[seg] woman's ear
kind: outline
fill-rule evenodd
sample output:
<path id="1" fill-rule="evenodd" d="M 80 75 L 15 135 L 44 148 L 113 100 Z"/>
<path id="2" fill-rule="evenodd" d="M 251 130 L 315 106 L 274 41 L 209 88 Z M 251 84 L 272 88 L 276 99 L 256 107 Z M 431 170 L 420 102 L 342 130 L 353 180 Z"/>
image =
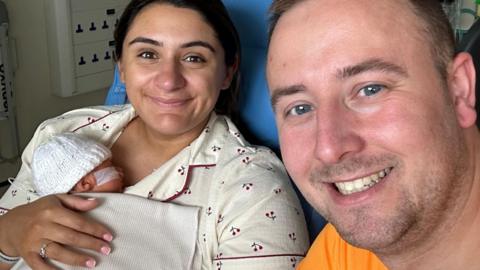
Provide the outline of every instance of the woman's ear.
<path id="1" fill-rule="evenodd" d="M 72 191 L 77 192 L 87 192 L 93 190 L 93 189 L 96 185 L 96 179 L 92 172 L 90 173 L 85 176 L 78 182 L 77 183 L 72 190 Z"/>
<path id="2" fill-rule="evenodd" d="M 475 85 L 476 79 L 475 69 L 471 55 L 461 51 L 454 59 L 451 66 L 448 83 L 449 89 L 453 99 L 458 121 L 461 127 L 465 128 L 475 125 L 477 116 L 475 107 L 476 101 Z"/>
<path id="3" fill-rule="evenodd" d="M 125 75 L 123 66 L 120 59 L 119 59 L 116 64 L 118 68 L 119 76 L 121 82 L 124 83 L 125 83 Z"/>
<path id="4" fill-rule="evenodd" d="M 232 82 L 234 76 L 238 70 L 239 60 L 238 55 L 237 55 L 234 62 L 231 66 L 227 66 L 226 75 L 221 87 L 221 90 L 225 90 L 229 88 Z"/>

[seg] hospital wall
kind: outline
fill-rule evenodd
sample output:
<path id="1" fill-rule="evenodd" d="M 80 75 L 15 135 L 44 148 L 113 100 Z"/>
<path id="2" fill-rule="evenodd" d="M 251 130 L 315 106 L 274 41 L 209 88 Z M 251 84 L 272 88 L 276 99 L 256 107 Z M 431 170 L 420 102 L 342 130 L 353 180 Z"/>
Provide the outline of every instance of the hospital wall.
<path id="1" fill-rule="evenodd" d="M 50 79 L 50 67 L 49 67 L 44 6 L 46 0 L 4 0 L 7 7 L 10 22 L 9 31 L 10 36 L 15 42 L 17 64 L 14 77 L 14 90 L 19 143 L 21 152 L 29 141 L 38 125 L 45 120 L 72 109 L 93 105 L 102 104 L 106 94 L 106 89 L 66 98 L 57 97 L 53 94 Z M 13 162 L 0 162 L 0 183 L 10 177 L 15 176 L 20 166 L 20 159 L 16 158 Z M 6 121 L 0 121 L 0 149 L 8 147 L 12 142 Z"/>

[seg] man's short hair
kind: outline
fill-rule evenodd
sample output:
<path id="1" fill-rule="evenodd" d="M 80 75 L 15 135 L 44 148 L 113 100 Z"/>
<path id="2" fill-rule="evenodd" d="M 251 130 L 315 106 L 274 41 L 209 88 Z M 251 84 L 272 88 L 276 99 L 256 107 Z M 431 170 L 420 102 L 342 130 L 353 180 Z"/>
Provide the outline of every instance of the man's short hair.
<path id="1" fill-rule="evenodd" d="M 443 10 L 439 0 L 408 0 L 407 2 L 410 8 L 416 16 L 416 17 L 420 19 L 422 35 L 430 44 L 430 52 L 440 75 L 445 82 L 447 78 L 447 67 L 449 63 L 453 58 L 455 54 L 455 39 L 453 31 L 449 21 L 444 11 Z M 298 4 L 307 0 L 273 0 L 270 11 L 269 42 L 280 17 L 286 12 Z"/>

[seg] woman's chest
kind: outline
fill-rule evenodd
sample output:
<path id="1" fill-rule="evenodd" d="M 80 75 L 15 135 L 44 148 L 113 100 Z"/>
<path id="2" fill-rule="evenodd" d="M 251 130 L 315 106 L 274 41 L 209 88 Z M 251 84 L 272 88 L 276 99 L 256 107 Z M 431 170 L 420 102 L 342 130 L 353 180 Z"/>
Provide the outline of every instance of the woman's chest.
<path id="1" fill-rule="evenodd" d="M 160 168 L 154 171 L 149 175 L 134 185 L 126 188 L 125 193 L 133 194 L 148 198 L 165 202 L 174 202 L 182 205 L 197 206 L 203 208 L 208 208 L 214 198 L 212 196 L 218 192 L 222 185 L 222 180 L 217 178 L 215 174 L 217 168 L 215 164 L 203 164 L 193 165 L 192 164 L 165 164 Z"/>

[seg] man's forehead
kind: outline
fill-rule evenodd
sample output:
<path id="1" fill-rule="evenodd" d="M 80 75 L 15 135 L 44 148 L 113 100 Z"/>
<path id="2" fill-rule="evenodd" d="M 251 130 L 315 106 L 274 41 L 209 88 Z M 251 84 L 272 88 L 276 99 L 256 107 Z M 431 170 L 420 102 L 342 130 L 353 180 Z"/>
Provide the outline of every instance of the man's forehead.
<path id="1" fill-rule="evenodd" d="M 323 25 L 336 20 L 341 21 L 347 18 L 357 18 L 357 22 L 361 24 L 363 20 L 372 19 L 380 24 L 384 24 L 391 21 L 396 24 L 406 20 L 412 19 L 415 15 L 412 10 L 408 0 L 384 0 L 380 1 L 376 0 L 306 0 L 304 1 L 292 1 L 297 3 L 283 13 L 279 19 L 274 31 L 275 32 L 278 26 L 281 28 L 293 24 L 307 25 L 316 24 Z"/>
<path id="2" fill-rule="evenodd" d="M 391 18 L 385 13 L 383 17 L 373 13 L 370 19 L 362 19 L 369 13 L 368 9 L 354 12 L 346 12 L 337 6 L 325 7 L 323 11 L 319 11 L 317 6 L 321 1 L 308 0 L 299 4 L 281 17 L 273 33 L 269 47 L 267 67 L 268 73 L 272 67 L 279 68 L 288 68 L 289 63 L 298 62 L 303 58 L 310 63 L 314 57 L 318 65 L 324 64 L 328 57 L 336 54 L 334 61 L 338 67 L 354 64 L 354 57 L 358 57 L 357 61 L 363 61 L 362 57 L 351 53 L 366 51 L 368 56 L 375 56 L 375 48 L 382 49 L 386 47 L 400 43 L 415 42 L 407 28 L 412 26 L 406 23 L 398 22 Z M 340 10 L 338 14 L 326 11 L 329 7 L 335 11 Z M 339 1 L 347 5 L 354 1 Z M 379 53 L 378 58 L 385 57 Z M 346 53 L 351 55 L 343 55 Z"/>

